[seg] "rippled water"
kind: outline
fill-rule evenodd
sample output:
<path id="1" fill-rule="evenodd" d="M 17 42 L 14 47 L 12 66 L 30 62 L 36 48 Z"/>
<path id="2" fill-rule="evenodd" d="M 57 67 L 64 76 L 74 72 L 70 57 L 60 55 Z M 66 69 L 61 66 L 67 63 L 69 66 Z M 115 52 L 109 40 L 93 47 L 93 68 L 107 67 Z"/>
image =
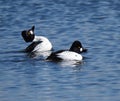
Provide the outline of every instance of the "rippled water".
<path id="1" fill-rule="evenodd" d="M 118 0 L 71 0 L 67 1 L 63 0 L 31 0 L 27 1 L 23 0 L 1 0 L 0 3 L 0 101 L 89 101 L 119 101 L 120 99 L 120 49 L 120 1 Z M 32 25 L 36 25 L 35 33 L 38 35 L 43 35 L 47 37 L 52 43 L 55 50 L 64 49 L 68 49 L 74 40 L 80 40 L 84 46 L 88 49 L 87 53 L 82 54 L 85 58 L 82 64 L 78 64 L 74 65 L 70 63 L 57 63 L 45 61 L 45 60 L 38 56 L 37 58 L 29 58 L 26 53 L 21 52 L 28 44 L 24 42 L 20 34 L 22 30 L 30 28 Z"/>

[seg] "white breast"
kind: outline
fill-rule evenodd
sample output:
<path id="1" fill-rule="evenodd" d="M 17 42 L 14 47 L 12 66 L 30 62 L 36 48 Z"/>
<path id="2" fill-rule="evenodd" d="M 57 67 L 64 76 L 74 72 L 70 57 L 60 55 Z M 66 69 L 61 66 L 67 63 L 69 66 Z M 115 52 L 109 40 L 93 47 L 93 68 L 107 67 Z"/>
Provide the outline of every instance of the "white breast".
<path id="1" fill-rule="evenodd" d="M 83 59 L 82 55 L 79 54 L 74 52 L 69 51 L 65 51 L 63 52 L 58 54 L 58 57 L 63 59 L 64 60 L 72 60 L 81 61 Z"/>
<path id="2" fill-rule="evenodd" d="M 33 42 L 40 41 L 42 42 L 36 46 L 33 51 L 47 51 L 52 49 L 52 45 L 50 41 L 45 37 L 41 36 L 35 36 L 35 40 L 34 38 Z"/>

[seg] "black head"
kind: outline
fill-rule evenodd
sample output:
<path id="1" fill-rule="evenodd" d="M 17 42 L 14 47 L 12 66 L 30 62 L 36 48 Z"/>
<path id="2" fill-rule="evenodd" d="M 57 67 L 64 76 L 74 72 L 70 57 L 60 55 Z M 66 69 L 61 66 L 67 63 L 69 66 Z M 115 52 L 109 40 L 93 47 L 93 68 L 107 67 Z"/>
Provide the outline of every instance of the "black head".
<path id="1" fill-rule="evenodd" d="M 31 29 L 22 31 L 21 36 L 22 34 L 22 36 L 26 43 L 27 42 L 32 42 L 33 41 L 35 36 L 34 32 L 35 26 L 31 26 L 33 27 Z"/>
<path id="2" fill-rule="evenodd" d="M 69 51 L 73 51 L 79 53 L 86 52 L 88 50 L 84 48 L 83 47 L 80 41 L 76 40 L 77 41 L 74 41 L 72 45 L 69 50 Z"/>

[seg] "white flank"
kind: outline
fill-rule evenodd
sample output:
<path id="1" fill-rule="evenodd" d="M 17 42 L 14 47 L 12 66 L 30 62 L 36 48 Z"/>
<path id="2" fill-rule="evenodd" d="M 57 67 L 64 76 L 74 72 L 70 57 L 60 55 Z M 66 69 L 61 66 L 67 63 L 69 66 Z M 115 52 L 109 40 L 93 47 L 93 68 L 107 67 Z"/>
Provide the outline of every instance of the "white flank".
<path id="1" fill-rule="evenodd" d="M 79 54 L 74 52 L 69 51 L 65 51 L 63 52 L 58 54 L 58 57 L 62 58 L 64 60 L 72 60 L 81 61 L 83 59 L 82 55 Z"/>

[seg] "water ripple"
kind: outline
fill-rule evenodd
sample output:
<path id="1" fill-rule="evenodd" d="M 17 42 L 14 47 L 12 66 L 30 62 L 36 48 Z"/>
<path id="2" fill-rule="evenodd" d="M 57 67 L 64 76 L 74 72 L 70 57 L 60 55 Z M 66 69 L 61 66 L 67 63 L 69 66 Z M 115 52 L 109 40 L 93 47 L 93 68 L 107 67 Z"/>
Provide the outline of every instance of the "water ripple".
<path id="1" fill-rule="evenodd" d="M 120 12 L 120 5 L 119 0 L 83 0 L 70 0 L 69 2 L 64 0 L 29 0 L 31 1 L 17 0 L 12 1 L 0 0 L 0 13 L 1 11 L 0 20 L 0 77 L 0 101 L 16 101 L 20 100 L 29 101 L 62 101 L 60 100 L 68 101 L 89 101 L 119 101 L 120 89 L 119 85 L 120 83 L 120 67 L 119 69 L 120 59 L 119 61 L 120 54 L 119 50 L 120 50 L 119 44 L 120 34 L 119 35 L 120 29 Z M 74 40 L 79 40 L 82 42 L 83 46 L 87 48 L 89 52 L 82 54 L 85 58 L 82 63 L 66 62 L 58 63 L 45 61 L 45 59 L 39 53 L 38 56 L 32 57 L 22 51 L 30 44 L 24 42 L 20 34 L 22 30 L 29 28 L 34 25 L 36 26 L 35 31 L 36 35 L 44 35 L 51 41 L 53 45 L 54 51 L 61 49 L 69 49 L 69 48 Z"/>

